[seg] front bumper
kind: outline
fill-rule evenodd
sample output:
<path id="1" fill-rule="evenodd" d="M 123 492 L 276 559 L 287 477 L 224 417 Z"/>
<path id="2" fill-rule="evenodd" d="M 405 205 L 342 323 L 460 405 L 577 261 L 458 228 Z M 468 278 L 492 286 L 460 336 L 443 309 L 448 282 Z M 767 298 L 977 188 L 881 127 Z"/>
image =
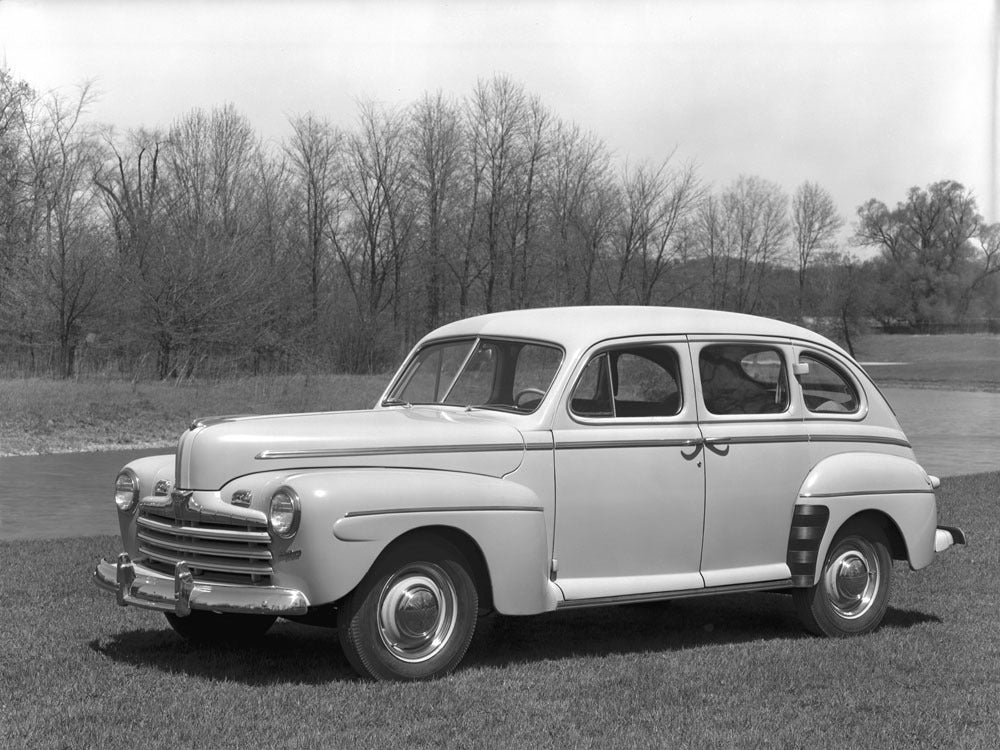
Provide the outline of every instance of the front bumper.
<path id="1" fill-rule="evenodd" d="M 188 565 L 182 561 L 176 564 L 173 578 L 132 562 L 127 553 L 121 553 L 115 563 L 101 559 L 94 572 L 94 582 L 100 588 L 116 594 L 120 606 L 132 605 L 187 616 L 193 609 L 213 612 L 286 616 L 305 615 L 309 607 L 308 598 L 301 591 L 270 586 L 251 586 L 196 582 Z"/>

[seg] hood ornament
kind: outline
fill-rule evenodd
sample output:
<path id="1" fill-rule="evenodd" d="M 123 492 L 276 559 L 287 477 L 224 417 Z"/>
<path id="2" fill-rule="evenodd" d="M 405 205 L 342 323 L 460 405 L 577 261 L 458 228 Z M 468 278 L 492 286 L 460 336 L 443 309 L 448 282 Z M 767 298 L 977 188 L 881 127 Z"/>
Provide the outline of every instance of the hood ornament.
<path id="1" fill-rule="evenodd" d="M 186 491 L 174 490 L 171 494 L 171 504 L 176 517 L 180 517 L 188 510 L 196 512 L 200 510 L 200 506 L 193 500 L 193 491 Z"/>

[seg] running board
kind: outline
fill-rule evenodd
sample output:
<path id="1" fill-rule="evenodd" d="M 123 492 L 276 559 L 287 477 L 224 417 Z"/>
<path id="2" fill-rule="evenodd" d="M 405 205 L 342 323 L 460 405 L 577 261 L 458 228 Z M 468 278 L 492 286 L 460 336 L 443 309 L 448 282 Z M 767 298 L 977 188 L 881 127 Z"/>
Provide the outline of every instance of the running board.
<path id="1" fill-rule="evenodd" d="M 714 595 L 769 591 L 790 588 L 794 586 L 792 578 L 781 580 L 681 590 L 677 591 L 657 592 L 643 594 L 602 597 L 562 601 L 557 603 L 557 609 L 567 609 L 593 607 L 649 602 Z"/>

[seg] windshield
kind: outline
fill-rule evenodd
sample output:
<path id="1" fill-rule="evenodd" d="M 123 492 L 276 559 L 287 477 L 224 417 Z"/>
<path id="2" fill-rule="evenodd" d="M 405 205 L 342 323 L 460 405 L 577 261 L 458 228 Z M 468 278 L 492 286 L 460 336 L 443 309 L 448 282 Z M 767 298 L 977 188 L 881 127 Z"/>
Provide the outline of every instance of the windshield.
<path id="1" fill-rule="evenodd" d="M 443 404 L 490 408 L 528 414 L 537 408 L 552 382 L 562 358 L 562 352 L 556 347 L 529 342 L 492 339 L 465 339 L 427 344 L 417 353 L 384 403 Z"/>

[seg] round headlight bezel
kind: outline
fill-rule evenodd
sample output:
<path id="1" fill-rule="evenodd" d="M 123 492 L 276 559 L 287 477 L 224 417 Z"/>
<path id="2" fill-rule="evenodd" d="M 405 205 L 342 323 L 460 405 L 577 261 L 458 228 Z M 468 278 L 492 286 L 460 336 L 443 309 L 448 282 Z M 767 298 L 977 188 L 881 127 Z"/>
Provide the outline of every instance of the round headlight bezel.
<path id="1" fill-rule="evenodd" d="M 268 528 L 272 535 L 287 540 L 295 536 L 299 527 L 301 514 L 300 503 L 297 493 L 286 485 L 273 492 L 270 500 L 268 510 Z"/>
<path id="2" fill-rule="evenodd" d="M 136 474 L 130 469 L 125 469 L 117 475 L 115 482 L 115 503 L 120 512 L 130 512 L 135 508 L 138 502 L 140 494 L 139 480 Z"/>

